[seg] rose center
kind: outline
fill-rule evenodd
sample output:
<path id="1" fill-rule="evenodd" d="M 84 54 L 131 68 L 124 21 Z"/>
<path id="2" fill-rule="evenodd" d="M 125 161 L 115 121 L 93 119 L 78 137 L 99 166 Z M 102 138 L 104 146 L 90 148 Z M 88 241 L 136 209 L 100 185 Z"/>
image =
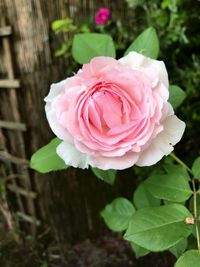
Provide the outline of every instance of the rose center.
<path id="1" fill-rule="evenodd" d="M 88 115 L 90 123 L 96 128 L 102 131 L 106 132 L 111 129 L 122 124 L 123 123 L 122 114 L 122 102 L 119 96 L 113 93 L 101 88 L 101 90 L 99 90 L 93 93 L 90 97 L 89 102 L 89 106 Z"/>

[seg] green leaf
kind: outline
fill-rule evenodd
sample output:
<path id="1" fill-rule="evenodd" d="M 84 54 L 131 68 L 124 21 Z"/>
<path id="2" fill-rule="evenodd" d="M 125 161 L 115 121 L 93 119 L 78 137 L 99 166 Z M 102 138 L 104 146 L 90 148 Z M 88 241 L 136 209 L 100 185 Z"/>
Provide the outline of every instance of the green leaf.
<path id="1" fill-rule="evenodd" d="M 134 193 L 133 197 L 133 201 L 137 209 L 148 207 L 155 206 L 159 206 L 160 204 L 160 200 L 156 198 L 146 189 L 145 184 L 144 182 L 140 184 Z"/>
<path id="2" fill-rule="evenodd" d="M 51 171 L 66 169 L 69 167 L 64 162 L 57 154 L 56 152 L 56 148 L 61 142 L 61 140 L 57 138 L 55 138 L 51 140 L 51 142 L 41 148 L 32 155 L 30 163 L 30 167 L 35 170 L 41 173 L 47 173 Z"/>
<path id="3" fill-rule="evenodd" d="M 0 197 L 4 195 L 2 194 L 4 194 L 6 190 L 5 189 L 5 185 L 3 183 L 2 184 L 0 180 Z"/>
<path id="4" fill-rule="evenodd" d="M 108 56 L 116 58 L 115 57 L 115 49 L 113 41 L 111 37 L 111 36 L 105 34 L 91 33 L 84 33 L 80 34 L 76 34 L 74 37 L 72 47 L 72 55 L 73 57 L 78 63 L 83 64 L 88 63 L 93 57 L 100 56 Z"/>
<path id="5" fill-rule="evenodd" d="M 163 203 L 165 205 L 173 204 L 177 203 L 183 205 L 184 206 L 186 201 L 181 202 L 173 201 L 164 200 Z"/>
<path id="6" fill-rule="evenodd" d="M 196 196 L 196 202 L 197 214 L 199 214 L 200 216 L 200 196 L 198 193 Z M 189 201 L 189 209 L 193 215 L 194 213 L 194 197 L 192 197 Z"/>
<path id="7" fill-rule="evenodd" d="M 137 258 L 147 255 L 149 252 L 150 254 L 150 251 L 142 247 L 135 244 L 136 243 L 131 242 L 130 244 L 135 254 L 136 258 Z"/>
<path id="8" fill-rule="evenodd" d="M 192 166 L 192 171 L 194 175 L 195 178 L 200 180 L 200 157 L 196 158 Z"/>
<path id="9" fill-rule="evenodd" d="M 57 57 L 62 56 L 66 54 L 70 48 L 71 44 L 71 42 L 66 42 L 68 43 L 63 43 L 60 49 L 56 51 L 55 56 Z"/>
<path id="10" fill-rule="evenodd" d="M 183 254 L 187 247 L 187 239 L 184 239 L 182 240 L 174 246 L 169 249 L 170 252 L 177 258 L 178 258 Z"/>
<path id="11" fill-rule="evenodd" d="M 93 173 L 97 176 L 96 177 L 102 180 L 107 183 L 112 184 L 114 184 L 117 172 L 117 170 L 109 169 L 111 170 L 103 170 L 96 168 L 91 168 Z"/>
<path id="12" fill-rule="evenodd" d="M 195 236 L 194 235 L 190 235 L 188 238 L 188 245 L 187 250 L 191 250 L 196 249 L 197 245 L 197 241 Z"/>
<path id="13" fill-rule="evenodd" d="M 173 107 L 174 109 L 180 106 L 186 97 L 186 93 L 179 87 L 175 85 L 170 85 L 169 88 L 169 101 Z"/>
<path id="14" fill-rule="evenodd" d="M 55 33 L 64 32 L 71 32 L 77 30 L 77 26 L 73 24 L 73 20 L 69 18 L 67 18 L 63 19 L 57 20 L 53 22 L 52 23 L 51 27 L 52 29 Z"/>
<path id="15" fill-rule="evenodd" d="M 128 48 L 125 52 L 125 55 L 132 51 L 135 51 L 151 58 L 155 59 L 158 57 L 159 51 L 159 41 L 157 35 L 157 34 L 154 28 L 150 27 L 141 33 L 135 40 Z"/>
<path id="16" fill-rule="evenodd" d="M 178 260 L 175 265 L 175 267 L 199 267 L 200 265 L 200 254 L 198 250 L 190 250 L 186 252 L 178 259 Z"/>
<path id="17" fill-rule="evenodd" d="M 127 229 L 130 219 L 135 212 L 135 209 L 131 202 L 128 199 L 120 197 L 121 198 L 117 198 L 107 205 L 101 213 L 101 215 L 103 218 L 106 224 L 111 230 L 116 231 L 122 231 L 126 229 Z"/>
<path id="18" fill-rule="evenodd" d="M 90 29 L 88 25 L 86 24 L 82 24 L 80 27 L 80 32 L 83 33 L 89 33 L 90 31 Z"/>
<path id="19" fill-rule="evenodd" d="M 124 237 L 127 240 L 147 249 L 151 251 L 162 251 L 168 249 L 176 244 L 191 234 L 192 229 L 191 225 L 184 224 L 185 219 L 192 216 L 188 210 L 184 206 L 177 204 L 168 205 L 159 207 L 146 208 L 136 211 L 134 215 L 132 216 L 127 230 Z"/>
<path id="20" fill-rule="evenodd" d="M 188 175 L 186 171 L 181 167 L 175 166 L 177 167 L 171 166 L 170 165 L 170 170 L 172 171 L 167 174 L 154 174 L 148 178 L 145 182 L 146 189 L 155 197 L 161 199 L 168 200 L 174 202 L 181 202 L 188 199 L 192 194 L 192 190 L 190 188 L 188 181 Z"/>
<path id="21" fill-rule="evenodd" d="M 177 174 L 177 173 L 181 176 L 185 178 L 185 180 L 189 182 L 190 181 L 190 177 L 186 169 L 183 167 L 177 164 L 172 163 L 168 162 L 165 162 L 163 166 L 163 167 L 166 172 L 166 173 L 170 175 L 172 173 Z"/>
<path id="22" fill-rule="evenodd" d="M 200 215 L 200 196 L 198 193 L 196 196 L 196 201 L 195 206 L 197 207 L 195 207 L 197 211 L 197 215 Z M 190 207 L 188 207 L 190 211 L 193 215 L 195 214 L 194 209 L 194 196 L 192 196 L 189 201 L 189 205 L 188 206 Z M 193 228 L 193 229 L 192 233 L 195 238 L 196 238 L 196 228 L 194 223 Z M 198 223 L 199 232 L 200 231 L 200 227 Z M 200 220 L 200 217 L 199 218 Z"/>

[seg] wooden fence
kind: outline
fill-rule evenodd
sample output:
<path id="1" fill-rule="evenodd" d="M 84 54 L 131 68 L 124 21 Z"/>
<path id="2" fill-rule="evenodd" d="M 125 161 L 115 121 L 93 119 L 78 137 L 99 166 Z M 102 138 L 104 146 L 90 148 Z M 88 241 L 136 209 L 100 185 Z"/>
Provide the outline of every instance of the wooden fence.
<path id="1" fill-rule="evenodd" d="M 17 90 L 20 90 L 20 80 L 15 78 L 11 47 L 12 26 L 5 24 L 5 20 L 1 17 L 0 30 L 0 35 L 2 47 L 2 53 L 5 69 L 5 79 L 0 79 L 1 99 L 1 109 L 0 130 L 0 159 L 4 164 L 1 163 L 1 176 L 2 183 L 4 183 L 7 190 L 7 196 L 11 193 L 15 195 L 17 202 L 17 207 L 14 211 L 19 220 L 31 223 L 30 224 L 31 233 L 35 233 L 35 226 L 40 224 L 40 222 L 36 217 L 36 213 L 34 201 L 37 195 L 35 192 L 32 192 L 31 179 L 28 168 L 28 161 L 26 157 L 25 145 L 22 131 L 23 132 L 27 130 L 26 124 L 21 122 L 21 117 L 19 111 L 19 104 L 17 96 Z M 1 210 L 6 209 L 2 207 L 9 206 L 2 203 Z M 11 225 L 7 215 L 7 225 Z M 17 218 L 12 218 L 16 222 Z"/>
<path id="2" fill-rule="evenodd" d="M 103 222 L 99 215 L 101 210 L 107 202 L 118 196 L 131 196 L 135 182 L 130 177 L 129 171 L 122 172 L 114 188 L 98 180 L 88 171 L 82 171 L 74 169 L 46 175 L 41 175 L 28 169 L 28 161 L 32 153 L 53 138 L 45 117 L 43 100 L 49 89 L 49 85 L 64 78 L 66 74 L 67 66 L 71 63 L 63 58 L 55 58 L 53 54 L 67 36 L 56 37 L 51 31 L 50 25 L 53 20 L 66 17 L 71 17 L 76 21 L 87 15 L 93 16 L 99 7 L 106 6 L 118 12 L 121 16 L 125 16 L 124 1 L 118 0 L 114 1 L 60 0 L 55 1 L 35 0 L 0 0 L 0 95 L 0 175 L 6 186 L 6 197 L 7 201 L 3 208 L 7 214 L 8 222 L 12 216 L 15 222 L 20 222 L 20 226 L 23 231 L 33 234 L 49 226 L 57 241 L 72 242 L 102 233 L 105 229 Z"/>

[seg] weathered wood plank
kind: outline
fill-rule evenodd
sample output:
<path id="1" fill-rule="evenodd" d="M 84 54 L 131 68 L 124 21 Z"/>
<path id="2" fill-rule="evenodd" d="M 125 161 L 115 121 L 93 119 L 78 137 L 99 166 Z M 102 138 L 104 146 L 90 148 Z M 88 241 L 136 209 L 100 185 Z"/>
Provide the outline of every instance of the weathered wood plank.
<path id="1" fill-rule="evenodd" d="M 12 34 L 12 27 L 10 26 L 3 26 L 5 27 L 0 27 L 0 37 L 2 37 L 7 36 Z"/>
<path id="2" fill-rule="evenodd" d="M 26 175 L 27 179 L 18 181 L 12 180 L 13 184 L 22 186 L 26 189 L 31 191 L 32 185 L 31 178 L 28 169 L 29 164 L 26 158 L 26 150 L 25 146 L 24 137 L 21 131 L 7 131 L 7 135 L 10 145 L 10 153 L 7 153 L 7 155 L 3 154 L 3 160 L 15 164 L 15 168 L 18 174 Z M 12 121 L 20 123 L 22 119 L 22 115 L 20 111 L 19 96 L 19 92 L 15 92 L 17 91 L 13 87 L 8 90 L 1 90 L 5 100 L 8 103 L 9 109 L 6 114 L 2 112 L 3 118 L 7 121 Z M 7 74 L 7 80 L 15 80 L 14 68 L 14 64 L 15 60 L 13 61 L 12 55 L 12 50 L 13 42 L 11 45 L 11 40 L 8 36 L 3 38 L 2 39 L 2 44 L 3 56 L 5 68 L 5 74 Z M 27 198 L 26 203 L 21 211 L 25 210 L 25 213 L 31 214 L 33 217 L 37 217 L 36 212 L 36 208 L 34 202 L 32 198 Z M 5 22 L 7 18 L 4 16 L 0 18 L 2 26 L 6 26 Z M 36 232 L 35 224 L 32 224 L 30 228 L 32 234 Z M 15 26 L 18 22 L 12 22 L 8 19 L 11 25 Z M 0 108 L 4 109 L 5 105 Z M 17 5 L 20 3 L 17 1 Z M 14 4 L 12 2 L 12 7 Z M 24 16 L 22 14 L 21 18 Z M 14 30 L 14 31 L 16 35 L 16 31 Z M 0 6 L 2 7 L 2 3 Z"/>
<path id="3" fill-rule="evenodd" d="M 10 25 L 13 25 L 14 39 L 12 44 L 15 58 L 15 66 L 18 76 L 23 82 L 21 86 L 23 90 L 14 90 L 17 94 L 19 102 L 20 117 L 18 121 L 26 121 L 29 130 L 25 136 L 26 150 L 29 156 L 41 146 L 48 142 L 52 135 L 45 116 L 43 99 L 46 95 L 49 89 L 49 85 L 66 77 L 66 69 L 68 76 L 72 75 L 72 70 L 73 61 L 65 58 L 55 58 L 54 53 L 60 46 L 63 41 L 68 41 L 68 35 L 54 35 L 49 29 L 52 21 L 60 18 L 71 17 L 78 24 L 82 21 L 84 16 L 93 18 L 95 13 L 102 5 L 102 1 L 92 0 L 62 0 L 56 1 L 52 0 L 48 1 L 40 0 L 35 1 L 21 0 L 0 0 L 5 6 L 7 11 L 6 15 Z M 35 172 L 31 172 L 32 183 L 36 189 L 40 196 L 37 207 L 41 216 L 40 218 L 49 223 L 55 235 L 55 239 L 65 244 L 68 242 L 77 242 L 90 236 L 102 235 L 105 229 L 101 219 L 99 213 L 107 203 L 117 196 L 121 195 L 130 197 L 134 186 L 135 179 L 130 179 L 128 171 L 122 173 L 122 179 L 118 179 L 116 185 L 111 188 L 94 177 L 87 170 L 86 172 L 76 169 L 71 168 L 64 172 L 56 172 L 49 174 L 38 174 Z M 103 1 L 105 6 L 124 14 L 125 18 L 127 13 L 123 1 L 119 0 L 109 1 Z M 5 96 L 0 107 L 5 119 L 14 121 L 12 114 L 5 114 L 9 109 L 10 103 Z M 20 157 L 24 157 L 17 153 L 20 149 L 13 147 L 9 152 Z M 1 95 L 6 94 L 13 90 L 1 90 Z M 22 143 L 16 136 L 13 140 L 19 140 L 18 143 Z M 6 73 L 2 65 L 2 74 Z M 11 80 L 16 76 L 9 77 Z"/>
<path id="4" fill-rule="evenodd" d="M 24 175 L 16 174 L 12 174 L 10 175 L 9 175 L 5 177 L 4 178 L 2 182 L 5 183 L 6 183 L 11 180 L 16 179 L 23 179 L 24 180 L 28 178 Z"/>
<path id="5" fill-rule="evenodd" d="M 18 122 L 16 122 L 4 121 L 0 120 L 0 128 L 4 128 L 6 129 L 13 130 L 26 131 L 27 129 L 26 124 Z"/>
<path id="6" fill-rule="evenodd" d="M 41 224 L 41 222 L 35 218 L 32 217 L 28 215 L 21 212 L 17 212 L 17 215 L 22 219 L 27 222 L 32 223 L 30 224 L 35 224 L 36 226 L 40 226 Z"/>
<path id="7" fill-rule="evenodd" d="M 19 88 L 20 86 L 20 81 L 16 79 L 10 80 L 12 79 L 1 79 L 0 82 L 0 88 Z"/>
<path id="8" fill-rule="evenodd" d="M 7 187 L 10 191 L 21 194 L 21 195 L 32 198 L 36 198 L 37 197 L 37 193 L 30 191 L 28 191 L 18 186 L 12 184 L 8 184 Z"/>
<path id="9" fill-rule="evenodd" d="M 27 167 L 29 163 L 28 160 L 14 156 L 9 153 L 6 151 L 0 151 L 0 160 L 7 162 L 10 162 L 16 164 L 23 165 L 27 165 Z"/>

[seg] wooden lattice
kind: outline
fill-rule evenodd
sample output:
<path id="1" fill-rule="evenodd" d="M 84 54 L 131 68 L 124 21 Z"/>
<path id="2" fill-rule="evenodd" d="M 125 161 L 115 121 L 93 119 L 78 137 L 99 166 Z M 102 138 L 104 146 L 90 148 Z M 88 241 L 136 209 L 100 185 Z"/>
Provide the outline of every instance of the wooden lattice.
<path id="1" fill-rule="evenodd" d="M 11 42 L 10 36 L 12 35 L 12 28 L 3 21 L 1 21 L 0 28 L 0 44 L 3 50 L 3 58 L 6 74 L 6 78 L 0 80 L 0 100 L 1 98 L 1 93 L 9 104 L 9 109 L 6 113 L 1 111 L 0 126 L 0 178 L 5 183 L 7 195 L 12 194 L 16 195 L 17 204 L 14 208 L 6 202 L 6 198 L 0 200 L 0 211 L 6 219 L 9 228 L 13 228 L 13 222 L 20 221 L 25 228 L 30 230 L 34 234 L 36 230 L 36 226 L 40 225 L 40 222 L 37 218 L 35 203 L 35 199 L 37 198 L 37 194 L 33 191 L 31 178 L 29 174 L 28 164 L 23 136 L 23 132 L 27 130 L 26 124 L 22 123 L 19 109 L 19 105 L 17 95 L 17 90 L 20 90 L 20 81 L 14 77 L 14 68 L 12 59 Z M 5 108 L 1 104 L 0 109 Z M 3 118 L 1 114 L 7 114 L 3 116 Z"/>

